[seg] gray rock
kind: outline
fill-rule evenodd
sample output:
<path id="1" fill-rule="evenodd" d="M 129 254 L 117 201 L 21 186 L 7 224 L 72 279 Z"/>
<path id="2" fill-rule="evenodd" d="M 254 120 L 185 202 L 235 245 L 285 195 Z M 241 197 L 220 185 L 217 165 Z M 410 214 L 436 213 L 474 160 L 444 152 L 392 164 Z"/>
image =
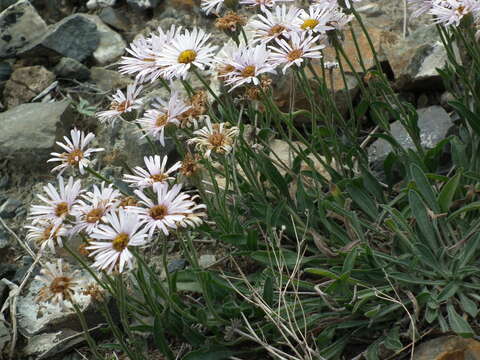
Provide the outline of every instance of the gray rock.
<path id="1" fill-rule="evenodd" d="M 86 5 L 88 9 L 93 10 L 93 9 L 102 8 L 113 6 L 115 5 L 116 1 L 117 0 L 89 0 Z"/>
<path id="2" fill-rule="evenodd" d="M 418 109 L 418 125 L 420 132 L 421 143 L 424 148 L 432 148 L 447 136 L 454 125 L 453 121 L 445 110 L 439 106 L 432 106 L 427 108 Z M 369 161 L 375 165 L 380 165 L 386 157 L 392 150 L 392 146 L 386 140 L 378 139 L 368 148 Z M 402 125 L 397 121 L 391 124 L 391 133 L 394 138 L 403 148 L 408 149 L 414 148 L 413 142 Z"/>
<path id="3" fill-rule="evenodd" d="M 75 79 L 80 81 L 87 80 L 90 76 L 90 70 L 84 65 L 80 62 L 74 59 L 67 57 L 62 57 L 53 70 L 56 75 L 63 78 Z"/>
<path id="4" fill-rule="evenodd" d="M 6 8 L 0 15 L 0 57 L 12 57 L 21 52 L 28 50 L 37 44 L 42 38 L 47 31 L 47 25 L 34 8 L 27 0 L 21 0 Z"/>
<path id="5" fill-rule="evenodd" d="M 16 211 L 21 205 L 22 207 L 22 203 L 20 200 L 13 198 L 8 198 L 8 200 L 3 203 L 0 207 L 0 217 L 6 219 L 15 217 L 16 213 Z"/>
<path id="6" fill-rule="evenodd" d="M 0 259 L 2 258 L 1 254 L 5 251 L 2 251 L 10 246 L 9 238 L 9 235 L 6 230 L 5 230 L 2 228 L 0 228 Z M 2 269 L 0 269 L 0 274 L 2 274 Z M 0 291 L 0 296 L 1 298 L 2 294 Z M 1 280 L 1 276 L 0 278 Z"/>
<path id="7" fill-rule="evenodd" d="M 12 71 L 12 66 L 7 62 L 0 62 L 0 81 L 8 80 L 13 70 Z"/>
<path id="8" fill-rule="evenodd" d="M 16 165 L 20 167 L 23 166 L 28 169 L 40 169 L 47 170 L 47 166 L 45 162 L 50 156 L 50 152 L 57 150 L 55 142 L 61 140 L 62 136 L 66 135 L 71 126 L 72 120 L 72 114 L 69 108 L 69 101 L 63 101 L 51 103 L 38 103 L 24 104 L 6 112 L 0 113 L 0 159 L 5 158 L 13 159 Z"/>
<path id="9" fill-rule="evenodd" d="M 3 189 L 7 188 L 7 187 L 9 183 L 10 179 L 8 175 L 6 175 L 1 178 L 0 179 L 0 190 Z"/>
<path id="10" fill-rule="evenodd" d="M 106 69 L 102 67 L 93 67 L 90 69 L 91 73 L 91 78 L 101 90 L 105 91 L 109 91 L 117 89 L 121 89 L 126 88 L 129 84 L 133 82 L 129 77 L 123 75 L 116 71 Z"/>
<path id="11" fill-rule="evenodd" d="M 160 2 L 159 0 L 127 0 L 127 4 L 129 5 L 133 8 L 139 10 L 143 10 L 155 8 Z"/>
<path id="12" fill-rule="evenodd" d="M 438 86 L 442 86 L 442 80 L 436 68 L 443 68 L 447 63 L 447 53 L 435 28 L 431 26 L 425 26 L 412 33 L 407 39 L 398 42 L 394 47 L 384 49 L 388 61 L 393 71 L 397 87 L 404 90 L 419 89 L 429 90 L 433 87 Z"/>
<path id="13" fill-rule="evenodd" d="M 201 255 L 198 261 L 200 267 L 205 268 L 212 266 L 216 261 L 216 256 L 212 254 L 203 254 L 205 255 Z"/>
<path id="14" fill-rule="evenodd" d="M 65 18 L 54 25 L 49 30 L 47 35 L 42 42 L 42 45 L 57 52 L 62 55 L 68 57 L 81 61 L 85 59 L 93 53 L 98 47 L 100 40 L 100 35 L 97 29 L 95 22 L 80 14 L 75 14 Z"/>
<path id="15" fill-rule="evenodd" d="M 0 11 L 2 11 L 6 9 L 8 7 L 12 5 L 18 1 L 16 0 L 0 0 Z"/>
<path id="16" fill-rule="evenodd" d="M 30 67 L 17 68 L 12 74 L 10 78 L 6 83 L 4 91 L 5 103 L 9 109 L 22 104 L 28 102 L 45 89 L 55 80 L 55 75 L 42 66 L 28 66 Z"/>
<path id="17" fill-rule="evenodd" d="M 103 22 L 112 27 L 118 30 L 125 31 L 129 30 L 130 23 L 127 17 L 126 17 L 116 9 L 109 7 L 102 9 L 99 15 Z"/>
<path id="18" fill-rule="evenodd" d="M 0 353 L 3 353 L 3 351 L 6 347 L 6 346 L 10 341 L 11 337 L 11 333 L 7 327 L 5 322 L 0 317 Z"/>
<path id="19" fill-rule="evenodd" d="M 90 20 L 95 23 L 97 27 L 97 31 L 100 37 L 100 40 L 98 46 L 93 53 L 93 57 L 99 65 L 103 65 L 110 64 L 124 54 L 127 44 L 119 34 L 103 23 L 103 22 L 98 16 L 94 15 L 82 15 L 86 18 Z"/>
<path id="20" fill-rule="evenodd" d="M 168 263 L 167 267 L 167 271 L 170 273 L 172 273 L 176 271 L 183 270 L 186 266 L 186 260 L 182 259 L 174 259 Z"/>

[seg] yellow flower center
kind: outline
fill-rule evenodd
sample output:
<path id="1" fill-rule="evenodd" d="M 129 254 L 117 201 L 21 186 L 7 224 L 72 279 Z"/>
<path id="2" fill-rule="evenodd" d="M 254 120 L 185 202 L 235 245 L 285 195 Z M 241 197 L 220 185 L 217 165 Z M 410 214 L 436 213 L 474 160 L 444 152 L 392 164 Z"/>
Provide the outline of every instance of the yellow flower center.
<path id="1" fill-rule="evenodd" d="M 58 217 L 60 217 L 68 213 L 69 210 L 68 205 L 66 202 L 62 202 L 58 204 L 57 205 L 55 209 L 55 215 Z"/>
<path id="2" fill-rule="evenodd" d="M 156 127 L 162 127 L 166 125 L 168 121 L 168 114 L 163 114 L 161 115 L 160 115 L 156 118 L 156 122 L 155 123 Z"/>
<path id="3" fill-rule="evenodd" d="M 293 61 L 302 57 L 303 53 L 304 52 L 300 49 L 295 49 L 288 53 L 287 57 L 288 61 L 292 62 Z"/>
<path id="4" fill-rule="evenodd" d="M 150 178 L 155 182 L 161 182 L 165 181 L 168 177 L 168 175 L 164 174 L 155 174 L 150 176 Z"/>
<path id="5" fill-rule="evenodd" d="M 83 157 L 83 151 L 80 150 L 80 149 L 76 149 L 69 153 L 64 153 L 64 155 L 68 164 L 71 165 L 75 165 L 79 163 L 79 162 Z"/>
<path id="6" fill-rule="evenodd" d="M 285 29 L 285 27 L 283 25 L 277 24 L 275 25 L 269 29 L 268 34 L 268 35 L 272 36 L 280 33 L 284 31 Z"/>
<path id="7" fill-rule="evenodd" d="M 98 208 L 92 210 L 86 214 L 86 221 L 89 223 L 95 223 L 100 220 L 103 215 L 103 210 Z"/>
<path id="8" fill-rule="evenodd" d="M 151 217 L 156 220 L 160 220 L 164 218 L 167 214 L 168 216 L 168 208 L 164 205 L 157 205 L 153 207 L 152 207 L 149 212 Z"/>
<path id="9" fill-rule="evenodd" d="M 129 237 L 128 234 L 124 233 L 121 233 L 117 235 L 112 242 L 112 248 L 118 252 L 119 252 L 123 251 L 128 245 L 129 241 Z"/>
<path id="10" fill-rule="evenodd" d="M 193 50 L 183 50 L 178 57 L 178 62 L 184 64 L 190 63 L 194 61 L 196 59 L 197 55 L 197 53 Z"/>
<path id="11" fill-rule="evenodd" d="M 256 67 L 253 65 L 248 65 L 242 70 L 241 75 L 243 77 L 250 77 L 255 76 L 256 71 Z"/>
<path id="12" fill-rule="evenodd" d="M 65 294 L 67 289 L 68 290 L 70 286 L 71 280 L 69 277 L 61 276 L 62 277 L 58 277 L 54 278 L 49 287 L 51 292 L 54 293 L 60 293 Z"/>
<path id="13" fill-rule="evenodd" d="M 316 27 L 319 23 L 319 21 L 315 19 L 306 19 L 301 26 L 302 30 L 312 29 Z"/>

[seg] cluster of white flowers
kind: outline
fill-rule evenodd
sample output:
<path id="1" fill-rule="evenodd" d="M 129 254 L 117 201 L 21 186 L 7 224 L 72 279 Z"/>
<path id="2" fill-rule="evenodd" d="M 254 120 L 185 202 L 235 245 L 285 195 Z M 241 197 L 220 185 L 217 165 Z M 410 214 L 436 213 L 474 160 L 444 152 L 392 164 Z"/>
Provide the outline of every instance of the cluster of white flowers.
<path id="1" fill-rule="evenodd" d="M 111 184 L 93 185 L 92 191 L 82 190 L 81 180 L 71 177 L 66 181 L 59 174 L 57 187 L 51 183 L 43 188 L 45 194 L 36 195 L 44 203 L 31 206 L 29 217 L 31 224 L 27 225 L 28 232 L 27 239 L 37 245 L 42 251 L 47 247 L 54 253 L 56 245 L 60 246 L 74 236 L 81 236 L 88 241 L 85 248 L 94 259 L 93 267 L 110 272 L 132 268 L 132 255 L 128 248 L 144 245 L 151 241 L 159 234 L 169 235 L 170 231 L 179 227 L 194 226 L 201 224 L 205 215 L 205 205 L 196 203 L 196 197 L 181 191 L 182 185 L 173 183 L 177 180 L 172 174 L 182 166 L 179 161 L 166 171 L 167 158 L 156 155 L 144 159 L 147 170 L 137 166 L 134 170 L 134 174 L 124 174 L 125 181 L 138 189 L 133 192 L 137 197 L 127 198 Z M 53 171 L 79 168 L 82 173 L 89 165 L 88 158 L 92 153 L 104 149 L 88 149 L 87 145 L 94 138 L 93 134 L 74 129 L 71 133 L 72 139 L 65 137 L 66 144 L 57 143 L 68 152 L 62 154 L 52 153 L 54 157 L 48 161 L 62 161 Z M 153 190 L 155 200 L 151 200 L 147 188 Z"/>
<path id="2" fill-rule="evenodd" d="M 428 13 L 434 17 L 434 22 L 446 26 L 459 26 L 463 18 L 468 15 L 472 15 L 476 24 L 480 22 L 480 0 L 408 0 L 411 8 L 413 17 L 417 17 Z"/>

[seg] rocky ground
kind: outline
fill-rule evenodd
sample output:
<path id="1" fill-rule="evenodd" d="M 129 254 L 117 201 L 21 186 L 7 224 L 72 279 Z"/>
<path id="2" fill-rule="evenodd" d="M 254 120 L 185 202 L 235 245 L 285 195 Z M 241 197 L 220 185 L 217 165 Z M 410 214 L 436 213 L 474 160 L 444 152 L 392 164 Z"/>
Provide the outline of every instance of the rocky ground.
<path id="1" fill-rule="evenodd" d="M 93 114 L 108 104 L 108 95 L 117 88 L 125 88 L 132 80 L 115 72 L 115 65 L 128 43 L 138 35 L 147 33 L 160 26 L 166 28 L 173 24 L 202 27 L 214 33 L 213 40 L 220 45 L 228 41 L 228 37 L 214 28 L 213 19 L 201 15 L 197 0 L 0 0 L 0 216 L 8 227 L 0 227 L 0 305 L 6 301 L 11 290 L 20 283 L 33 259 L 21 249 L 14 233 L 22 240 L 25 234 L 24 225 L 29 205 L 42 186 L 54 178 L 45 162 L 55 147 L 55 143 L 74 125 L 97 133 L 100 145 L 108 149 L 99 161 L 112 173 L 124 162 L 131 166 L 139 165 L 144 154 L 148 154 L 148 147 L 128 128 L 119 124 L 114 129 L 98 126 Z M 426 25 L 425 19 L 409 21 L 406 39 L 403 33 L 404 16 L 401 2 L 397 0 L 363 1 L 359 9 L 366 19 L 372 39 L 387 73 L 394 81 L 399 94 L 413 103 L 418 109 L 422 141 L 430 147 L 439 142 L 454 130 L 454 119 L 450 116 L 447 104 L 450 95 L 444 92 L 436 68 L 445 65 L 446 53 L 433 27 Z M 66 316 L 51 309 L 42 310 L 42 317 L 34 298 L 38 289 L 33 281 L 18 299 L 18 327 L 20 336 L 16 353 L 18 358 L 43 359 L 55 357 L 66 360 L 81 359 L 79 354 L 70 350 L 81 341 L 75 316 Z M 11 320 L 7 305 L 0 315 L 0 353 L 6 351 L 11 338 Z M 382 140 L 376 140 L 369 149 L 372 166 L 384 160 L 390 151 L 389 144 Z M 401 124 L 393 124 L 392 128 L 399 142 L 406 146 L 414 146 Z M 339 74 L 334 73 L 335 92 L 340 106 L 345 92 Z M 365 50 L 365 63 L 368 68 L 374 65 L 372 54 L 367 49 L 367 39 L 360 37 L 360 47 Z M 358 84 L 352 75 L 349 90 L 352 96 L 358 96 Z M 352 55 L 356 52 L 350 37 L 346 35 L 346 50 Z M 182 259 L 171 261 L 172 270 L 186 265 Z M 206 253 L 203 260 L 206 264 L 215 262 L 215 254 Z M 279 91 L 278 102 L 286 101 L 288 92 Z"/>

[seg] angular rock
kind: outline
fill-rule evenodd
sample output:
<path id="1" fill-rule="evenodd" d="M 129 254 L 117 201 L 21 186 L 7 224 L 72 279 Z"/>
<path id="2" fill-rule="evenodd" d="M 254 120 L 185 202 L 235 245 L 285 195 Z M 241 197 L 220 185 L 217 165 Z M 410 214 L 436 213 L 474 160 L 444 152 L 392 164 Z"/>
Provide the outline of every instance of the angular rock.
<path id="1" fill-rule="evenodd" d="M 0 217 L 6 219 L 15 217 L 16 211 L 22 204 L 23 203 L 19 200 L 14 198 L 8 198 L 8 200 L 3 203 L 0 207 Z"/>
<path id="2" fill-rule="evenodd" d="M 98 46 L 93 53 L 93 57 L 99 65 L 105 65 L 111 63 L 123 55 L 125 51 L 126 43 L 121 36 L 109 27 L 103 23 L 99 17 L 95 15 L 82 15 L 96 24 L 98 33 L 100 37 L 100 40 Z"/>
<path id="3" fill-rule="evenodd" d="M 29 101 L 50 85 L 55 79 L 55 75 L 42 66 L 32 66 L 15 69 L 5 86 L 4 92 L 5 102 L 9 109 Z"/>
<path id="4" fill-rule="evenodd" d="M 447 136 L 454 124 L 448 113 L 441 106 L 432 106 L 427 108 L 418 109 L 418 125 L 420 132 L 421 143 L 423 147 L 432 148 Z M 390 143 L 383 139 L 378 139 L 368 148 L 369 161 L 375 165 L 380 165 L 387 156 L 392 150 Z M 413 149 L 414 145 L 412 140 L 403 126 L 398 120 L 390 125 L 391 134 L 402 147 L 406 149 Z"/>
<path id="5" fill-rule="evenodd" d="M 73 58 L 79 61 L 82 61 L 92 54 L 97 48 L 100 41 L 100 37 L 95 22 L 80 14 L 75 14 L 65 18 L 54 25 L 49 30 L 47 36 L 42 40 L 42 45 L 57 52 L 62 55 L 68 57 Z"/>
<path id="6" fill-rule="evenodd" d="M 12 67 L 8 62 L 0 62 L 0 81 L 4 81 L 9 79 L 12 72 L 13 72 Z"/>
<path id="7" fill-rule="evenodd" d="M 47 31 L 47 25 L 28 0 L 21 0 L 6 8 L 0 15 L 0 57 L 12 57 L 19 53 L 31 48 L 39 42 Z"/>
<path id="8" fill-rule="evenodd" d="M 139 10 L 143 10 L 155 8 L 160 2 L 159 0 L 127 0 L 127 4 L 129 5 L 133 8 Z"/>
<path id="9" fill-rule="evenodd" d="M 72 119 L 72 114 L 69 108 L 69 101 L 62 101 L 51 103 L 39 103 L 23 104 L 0 114 L 0 159 L 8 158 L 13 159 L 16 165 L 20 167 L 23 166 L 28 169 L 34 168 L 47 170 L 47 166 L 45 162 L 50 156 L 49 153 L 57 149 L 55 142 L 61 140 L 63 136 L 67 134 L 71 127 Z"/>
<path id="10" fill-rule="evenodd" d="M 101 90 L 105 91 L 109 91 L 117 89 L 121 89 L 126 88 L 129 84 L 133 82 L 130 78 L 115 71 L 106 69 L 102 67 L 93 67 L 89 70 L 91 71 L 91 78 Z"/>
<path id="11" fill-rule="evenodd" d="M 207 268 L 213 265 L 214 265 L 217 260 L 215 255 L 213 254 L 203 254 L 205 255 L 201 255 L 198 261 L 199 266 L 202 268 Z"/>
<path id="12" fill-rule="evenodd" d="M 99 15 L 103 22 L 117 30 L 126 31 L 129 29 L 130 23 L 127 17 L 126 17 L 116 9 L 109 7 L 102 9 Z"/>
<path id="13" fill-rule="evenodd" d="M 174 259 L 170 261 L 167 266 L 167 271 L 170 273 L 172 273 L 176 271 L 182 270 L 186 267 L 186 263 L 187 264 L 185 259 Z"/>
<path id="14" fill-rule="evenodd" d="M 443 336 L 423 343 L 415 349 L 413 360 L 480 360 L 480 342 L 473 339 L 468 339 L 457 336 Z"/>
<path id="15" fill-rule="evenodd" d="M 90 77 L 90 70 L 84 65 L 80 62 L 74 59 L 66 57 L 62 57 L 53 70 L 56 75 L 63 78 L 74 79 L 81 81 L 86 80 Z"/>
<path id="16" fill-rule="evenodd" d="M 412 33 L 404 40 L 398 42 L 395 46 L 385 49 L 385 53 L 395 78 L 396 86 L 404 90 L 429 90 L 433 87 L 439 86 L 443 87 L 441 77 L 435 68 L 442 68 L 447 64 L 448 60 L 447 54 L 445 49 L 434 26 L 425 26 Z"/>

